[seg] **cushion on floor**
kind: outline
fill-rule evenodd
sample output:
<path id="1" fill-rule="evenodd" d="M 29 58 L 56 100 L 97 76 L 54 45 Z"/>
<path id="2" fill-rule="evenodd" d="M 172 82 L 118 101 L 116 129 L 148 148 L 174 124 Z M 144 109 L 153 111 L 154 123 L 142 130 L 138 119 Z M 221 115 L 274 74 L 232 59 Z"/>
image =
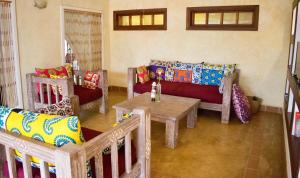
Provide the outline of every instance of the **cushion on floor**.
<path id="1" fill-rule="evenodd" d="M 165 81 L 161 81 L 162 91 L 163 94 L 178 96 L 194 98 L 201 99 L 201 101 L 211 103 L 222 104 L 223 96 L 223 95 L 219 93 L 219 86 L 203 85 L 188 83 L 175 82 Z M 143 84 L 139 83 L 138 83 L 134 85 L 134 92 L 140 94 L 151 91 L 151 85 L 153 81 L 154 80 L 151 80 Z"/>
<path id="2" fill-rule="evenodd" d="M 76 85 L 74 85 L 74 94 L 78 96 L 79 97 L 79 101 L 80 105 L 83 105 L 101 98 L 103 96 L 102 89 L 98 88 L 98 87 L 95 89 L 90 89 L 86 88 Z M 56 98 L 53 92 L 51 95 L 51 103 L 56 103 Z M 47 103 L 48 103 L 48 99 L 46 91 L 44 94 L 44 102 Z M 62 96 L 60 94 L 59 99 L 60 102 L 62 100 Z"/>
<path id="3" fill-rule="evenodd" d="M 104 178 L 110 178 L 112 177 L 111 166 L 111 156 L 110 154 L 108 155 L 103 155 L 103 168 Z M 121 176 L 125 171 L 125 150 L 124 146 L 118 150 L 118 154 L 119 172 Z M 92 139 L 101 134 L 101 132 L 82 127 L 82 130 L 85 140 L 88 141 Z M 24 178 L 22 163 L 16 161 L 16 165 L 18 174 L 17 177 L 20 178 Z M 137 161 L 136 153 L 136 149 L 132 143 L 132 162 L 134 165 Z M 40 174 L 40 170 L 36 168 L 32 168 L 32 170 L 33 178 L 41 178 Z M 95 170 L 95 163 L 94 159 L 91 159 L 91 164 L 93 175 L 93 177 L 96 177 Z M 8 167 L 7 163 L 5 163 L 4 168 L 4 177 L 9 178 Z M 50 174 L 50 178 L 56 178 L 56 174 Z"/>

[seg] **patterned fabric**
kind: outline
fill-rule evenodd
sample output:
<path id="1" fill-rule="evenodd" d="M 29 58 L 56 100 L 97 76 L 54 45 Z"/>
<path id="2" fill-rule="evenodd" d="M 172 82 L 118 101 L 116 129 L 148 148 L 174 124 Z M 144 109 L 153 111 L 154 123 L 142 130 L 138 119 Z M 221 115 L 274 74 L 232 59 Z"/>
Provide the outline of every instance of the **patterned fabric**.
<path id="1" fill-rule="evenodd" d="M 146 67 L 147 66 L 141 66 L 137 68 L 137 72 L 138 78 L 140 83 L 144 83 L 150 80 L 148 73 L 148 71 Z"/>
<path id="2" fill-rule="evenodd" d="M 165 80 L 165 75 L 166 67 L 157 65 L 150 65 L 149 67 L 149 71 L 150 79 L 155 80 L 157 80 L 159 76 L 159 71 L 161 74 L 161 80 Z"/>
<path id="3" fill-rule="evenodd" d="M 64 22 L 65 36 L 66 40 L 70 45 L 75 55 L 81 70 L 88 70 L 93 71 L 101 69 L 102 63 L 102 34 L 101 13 L 90 13 L 74 12 L 64 11 Z"/>
<path id="4" fill-rule="evenodd" d="M 41 108 L 37 109 L 38 114 L 39 113 L 55 115 L 65 116 L 69 116 L 74 115 L 74 112 L 73 112 L 70 98 L 66 97 L 65 97 L 57 104 L 53 104 L 45 108 Z"/>
<path id="5" fill-rule="evenodd" d="M 83 86 L 90 89 L 96 89 L 98 87 L 100 78 L 100 75 L 96 73 L 90 71 L 86 71 L 84 78 L 84 84 Z"/>
<path id="6" fill-rule="evenodd" d="M 193 70 L 193 68 L 195 64 L 190 63 L 186 63 L 178 62 L 176 63 L 175 64 L 175 69 L 182 70 Z"/>
<path id="7" fill-rule="evenodd" d="M 175 64 L 180 62 L 178 61 L 171 61 L 155 60 L 151 60 L 150 63 L 150 65 L 157 65 L 166 67 L 165 74 L 165 80 L 168 81 L 173 81 L 174 73 Z"/>
<path id="8" fill-rule="evenodd" d="M 202 70 L 201 78 L 201 82 L 199 83 L 206 85 L 220 86 L 221 85 L 221 81 L 224 75 L 224 71 L 222 70 L 205 69 Z"/>
<path id="9" fill-rule="evenodd" d="M 60 147 L 71 142 L 75 144 L 82 144 L 84 140 L 83 140 L 81 131 L 80 122 L 76 116 L 68 117 L 62 117 L 55 115 L 39 114 L 27 111 L 22 111 L 18 113 L 12 111 L 7 120 L 6 125 L 6 129 L 11 132 L 17 134 L 32 138 L 45 143 L 51 144 L 57 147 Z M 38 158 L 32 157 L 31 160 L 33 166 L 39 167 L 39 162 L 40 162 Z M 55 173 L 55 169 L 54 165 L 49 164 L 49 171 Z M 21 160 L 21 154 L 16 150 L 16 154 Z"/>
<path id="10" fill-rule="evenodd" d="M 59 94 L 62 95 L 62 86 L 58 85 L 59 86 L 55 85 L 51 85 L 52 90 L 55 95 L 57 94 L 57 86 L 58 88 Z M 53 79 L 66 79 L 69 77 L 67 76 L 62 76 L 54 75 L 50 74 L 50 78 Z"/>
<path id="11" fill-rule="evenodd" d="M 192 70 L 182 70 L 174 69 L 174 82 L 180 82 L 191 83 L 192 81 Z"/>
<path id="12" fill-rule="evenodd" d="M 38 68 L 35 69 L 35 74 L 39 77 L 50 78 L 50 75 L 64 76 L 68 76 L 68 73 L 65 67 L 63 66 L 59 66 L 61 67 L 53 68 L 48 68 L 44 69 Z"/>
<path id="13" fill-rule="evenodd" d="M 251 114 L 250 105 L 248 99 L 241 88 L 236 84 L 233 84 L 232 93 L 232 100 L 235 112 L 237 116 L 241 121 L 242 123 L 246 123 L 249 121 Z"/>
<path id="14" fill-rule="evenodd" d="M 5 129 L 6 129 L 6 123 L 7 119 L 10 114 L 12 110 L 11 108 L 8 108 L 4 106 L 0 106 L 0 128 Z"/>
<path id="15" fill-rule="evenodd" d="M 72 66 L 70 63 L 67 63 L 63 66 L 65 67 L 68 74 L 69 79 L 71 77 L 73 77 L 73 73 Z"/>
<path id="16" fill-rule="evenodd" d="M 227 76 L 233 73 L 235 69 L 236 65 L 237 64 L 225 64 L 224 67 L 224 76 Z"/>
<path id="17" fill-rule="evenodd" d="M 202 68 L 203 64 L 202 63 L 200 64 L 195 64 L 193 68 L 192 81 L 192 83 L 197 84 L 201 84 L 201 80 Z"/>

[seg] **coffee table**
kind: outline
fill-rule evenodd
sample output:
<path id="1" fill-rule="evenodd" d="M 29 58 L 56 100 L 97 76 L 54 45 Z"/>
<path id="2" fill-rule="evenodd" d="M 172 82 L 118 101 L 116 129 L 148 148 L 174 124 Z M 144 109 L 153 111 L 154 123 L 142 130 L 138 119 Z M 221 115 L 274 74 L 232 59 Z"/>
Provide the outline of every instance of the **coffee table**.
<path id="1" fill-rule="evenodd" d="M 144 93 L 133 98 L 117 104 L 112 107 L 116 109 L 117 119 L 118 120 L 121 118 L 123 113 L 131 112 L 134 108 L 139 107 L 146 107 L 150 108 L 151 116 L 151 120 L 167 124 L 166 125 L 166 134 L 165 138 L 166 146 L 170 148 L 175 148 L 177 144 L 178 133 L 179 121 L 187 116 L 187 128 L 194 128 L 197 120 L 197 110 L 200 103 L 199 99 L 188 98 L 168 95 L 161 95 L 161 102 L 151 102 L 150 93 Z"/>

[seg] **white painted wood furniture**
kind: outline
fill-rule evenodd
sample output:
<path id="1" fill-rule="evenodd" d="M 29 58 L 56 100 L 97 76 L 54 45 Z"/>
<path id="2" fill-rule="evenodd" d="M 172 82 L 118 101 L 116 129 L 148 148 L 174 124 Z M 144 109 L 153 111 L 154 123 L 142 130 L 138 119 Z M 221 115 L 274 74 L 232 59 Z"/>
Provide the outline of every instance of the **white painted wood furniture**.
<path id="1" fill-rule="evenodd" d="M 23 163 L 24 175 L 28 178 L 32 177 L 31 166 L 28 157 L 33 156 L 39 158 L 41 161 L 41 178 L 49 178 L 48 163 L 53 163 L 56 167 L 56 178 L 87 178 L 86 161 L 95 158 L 96 172 L 96 178 L 103 178 L 102 150 L 111 145 L 111 150 L 112 177 L 116 178 L 121 176 L 127 178 L 150 178 L 151 135 L 150 111 L 146 108 L 138 108 L 133 110 L 133 117 L 125 121 L 108 131 L 101 134 L 89 141 L 81 145 L 68 144 L 63 147 L 59 148 L 22 136 L 17 136 L 4 130 L 0 129 L 0 178 L 4 178 L 3 172 L 4 162 L 8 161 L 9 173 L 11 178 L 15 178 L 17 174 L 16 170 L 15 153 L 15 149 L 19 150 L 23 156 Z M 118 154 L 117 141 L 125 136 L 125 159 L 126 171 L 123 175 L 119 175 L 118 166 Z M 131 153 L 131 135 L 135 133 L 137 134 L 137 163 L 132 166 Z"/>
<path id="2" fill-rule="evenodd" d="M 130 112 L 134 108 L 139 106 L 148 107 L 150 108 L 151 116 L 151 120 L 154 121 L 164 123 L 166 124 L 166 134 L 165 138 L 166 142 L 166 146 L 170 148 L 175 148 L 177 144 L 178 133 L 179 121 L 187 116 L 187 128 L 194 128 L 196 124 L 197 120 L 197 111 L 200 100 L 198 99 L 180 97 L 168 95 L 161 95 L 161 102 L 151 102 L 150 93 L 145 93 L 125 101 L 117 104 L 112 107 L 116 109 L 117 119 L 121 118 L 122 114 Z"/>

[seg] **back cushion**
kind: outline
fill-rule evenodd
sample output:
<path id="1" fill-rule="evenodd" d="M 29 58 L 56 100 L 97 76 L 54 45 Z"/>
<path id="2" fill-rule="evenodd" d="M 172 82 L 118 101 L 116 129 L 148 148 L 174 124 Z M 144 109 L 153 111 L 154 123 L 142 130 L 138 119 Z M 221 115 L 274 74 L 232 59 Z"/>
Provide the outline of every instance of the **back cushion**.
<path id="1" fill-rule="evenodd" d="M 90 71 L 86 71 L 84 78 L 84 84 L 83 86 L 90 89 L 96 89 L 98 87 L 100 79 L 100 75 L 97 73 L 92 72 Z"/>
<path id="2" fill-rule="evenodd" d="M 150 80 L 147 68 L 145 67 L 147 66 L 141 66 L 137 68 L 137 73 L 139 81 L 139 82 L 144 83 Z"/>
<path id="3" fill-rule="evenodd" d="M 203 64 L 201 63 L 199 64 L 195 64 L 193 68 L 192 81 L 192 83 L 197 84 L 201 84 L 201 77 Z"/>
<path id="4" fill-rule="evenodd" d="M 204 63 L 202 67 L 201 77 L 201 81 L 200 84 L 207 85 L 220 86 L 221 84 L 222 79 L 224 75 L 224 65 L 212 64 L 210 64 Z"/>
<path id="5" fill-rule="evenodd" d="M 156 60 L 151 60 L 150 65 L 157 65 L 166 67 L 164 80 L 169 81 L 173 81 L 174 73 L 175 64 L 180 62 L 178 61 L 172 61 Z"/>
<path id="6" fill-rule="evenodd" d="M 161 72 L 161 80 L 165 80 L 165 75 L 166 67 L 164 66 L 154 65 L 150 65 L 149 68 L 149 73 L 150 79 L 155 80 L 157 80 L 159 76 L 158 72 Z"/>
<path id="7" fill-rule="evenodd" d="M 191 83 L 192 81 L 192 70 L 182 70 L 174 69 L 174 82 L 178 82 Z"/>
<path id="8" fill-rule="evenodd" d="M 6 122 L 8 117 L 12 111 L 12 109 L 4 106 L 0 106 L 0 128 L 5 129 L 6 129 Z"/>
<path id="9" fill-rule="evenodd" d="M 65 67 L 63 66 L 59 66 L 61 67 L 53 68 L 48 68 L 44 69 L 38 68 L 35 69 L 35 74 L 40 77 L 50 78 L 50 75 L 66 76 L 68 76 L 68 73 Z"/>

